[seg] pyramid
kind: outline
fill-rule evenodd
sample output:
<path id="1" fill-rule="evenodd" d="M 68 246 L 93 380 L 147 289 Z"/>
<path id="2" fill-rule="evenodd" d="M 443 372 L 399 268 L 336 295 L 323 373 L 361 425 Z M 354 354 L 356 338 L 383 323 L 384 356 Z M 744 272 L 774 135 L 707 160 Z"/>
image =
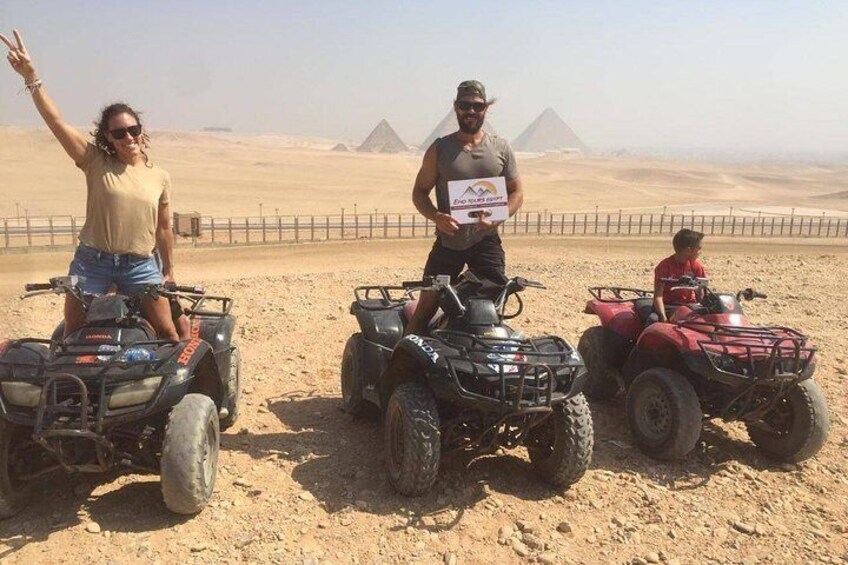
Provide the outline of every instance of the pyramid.
<path id="1" fill-rule="evenodd" d="M 383 118 L 369 135 L 357 149 L 360 152 L 373 152 L 392 153 L 409 151 L 408 147 L 400 138 L 384 118 Z"/>
<path id="2" fill-rule="evenodd" d="M 560 118 L 552 108 L 547 108 L 513 141 L 512 146 L 516 151 L 536 152 L 545 151 L 558 151 L 566 149 L 577 149 L 584 153 L 588 153 L 588 149 L 569 126 Z"/>
<path id="3" fill-rule="evenodd" d="M 425 151 L 436 139 L 453 133 L 459 129 L 455 112 L 451 110 L 419 147 Z M 497 135 L 495 130 L 488 119 L 485 122 L 482 129 L 491 135 Z"/>
<path id="4" fill-rule="evenodd" d="M 330 149 L 333 151 L 347 152 L 350 150 L 349 149 L 346 145 L 342 143 L 339 143 Z"/>

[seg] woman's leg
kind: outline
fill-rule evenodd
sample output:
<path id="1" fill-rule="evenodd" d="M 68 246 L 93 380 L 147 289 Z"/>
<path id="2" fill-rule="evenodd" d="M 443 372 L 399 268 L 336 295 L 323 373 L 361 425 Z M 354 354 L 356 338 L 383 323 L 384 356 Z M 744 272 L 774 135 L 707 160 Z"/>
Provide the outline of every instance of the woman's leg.
<path id="1" fill-rule="evenodd" d="M 173 341 L 179 341 L 179 337 L 176 330 L 171 314 L 170 304 L 166 298 L 162 297 L 155 298 L 148 296 L 143 299 L 142 309 L 144 317 L 150 322 L 160 339 L 167 339 Z"/>

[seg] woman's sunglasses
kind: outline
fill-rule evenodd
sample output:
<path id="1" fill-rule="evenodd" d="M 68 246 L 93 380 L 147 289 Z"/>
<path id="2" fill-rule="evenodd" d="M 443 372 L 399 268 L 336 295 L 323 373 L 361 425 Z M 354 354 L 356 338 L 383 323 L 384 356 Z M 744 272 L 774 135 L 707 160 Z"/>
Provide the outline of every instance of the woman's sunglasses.
<path id="1" fill-rule="evenodd" d="M 483 112 L 488 107 L 488 103 L 480 102 L 458 101 L 455 104 L 456 108 L 461 111 L 466 112 L 472 109 L 476 112 L 479 113 Z"/>
<path id="2" fill-rule="evenodd" d="M 142 125 L 134 125 L 126 128 L 118 128 L 109 130 L 109 132 L 114 139 L 119 140 L 125 138 L 128 133 L 131 137 L 136 137 L 140 135 L 142 131 Z"/>

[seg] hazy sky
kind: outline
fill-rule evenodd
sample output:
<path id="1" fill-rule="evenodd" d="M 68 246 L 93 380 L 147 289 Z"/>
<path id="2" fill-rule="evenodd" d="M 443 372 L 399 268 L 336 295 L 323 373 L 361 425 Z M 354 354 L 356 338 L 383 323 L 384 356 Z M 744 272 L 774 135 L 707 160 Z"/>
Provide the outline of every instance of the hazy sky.
<path id="1" fill-rule="evenodd" d="M 724 1 L 458 2 L 244 1 L 180 0 L 146 2 L 1 0 L 0 29 L 9 36 L 14 26 L 22 31 L 42 77 L 71 123 L 88 124 L 103 104 L 121 98 L 143 110 L 152 129 L 197 129 L 207 126 L 227 126 L 239 131 L 314 135 L 361 140 L 384 116 L 407 143 L 419 144 L 448 111 L 459 81 L 477 77 L 499 101 L 488 117 L 499 132 L 512 140 L 546 107 L 553 107 L 590 147 L 687 147 L 730 150 L 848 152 L 848 1 Z M 17 77 L 4 60 L 0 75 L 0 125 L 35 125 L 40 122 Z"/>

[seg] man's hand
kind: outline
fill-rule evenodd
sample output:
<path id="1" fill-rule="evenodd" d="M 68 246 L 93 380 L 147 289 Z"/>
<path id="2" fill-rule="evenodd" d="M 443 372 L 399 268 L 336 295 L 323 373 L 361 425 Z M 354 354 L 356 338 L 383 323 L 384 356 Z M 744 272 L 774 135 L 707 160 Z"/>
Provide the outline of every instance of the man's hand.
<path id="1" fill-rule="evenodd" d="M 459 230 L 459 224 L 453 217 L 447 214 L 439 212 L 433 220 L 438 230 L 446 234 L 451 235 L 455 233 Z"/>
<path id="2" fill-rule="evenodd" d="M 496 230 L 504 221 L 491 221 L 484 219 L 481 214 L 478 220 L 477 227 L 481 230 Z"/>

